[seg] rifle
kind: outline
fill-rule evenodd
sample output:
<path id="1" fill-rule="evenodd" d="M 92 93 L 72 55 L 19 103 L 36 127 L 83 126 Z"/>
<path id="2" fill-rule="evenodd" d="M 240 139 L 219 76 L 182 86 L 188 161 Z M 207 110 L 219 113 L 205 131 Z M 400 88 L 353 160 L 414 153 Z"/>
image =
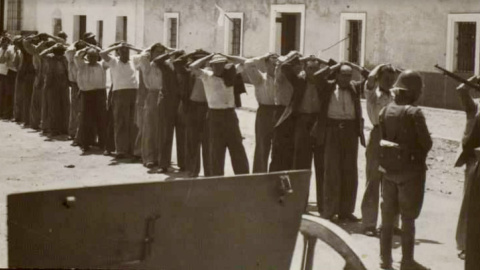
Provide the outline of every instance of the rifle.
<path id="1" fill-rule="evenodd" d="M 434 67 L 442 71 L 444 75 L 446 75 L 456 80 L 457 81 L 462 83 L 478 91 L 480 91 L 480 85 L 469 81 L 441 67 L 437 65 L 434 66 Z"/>

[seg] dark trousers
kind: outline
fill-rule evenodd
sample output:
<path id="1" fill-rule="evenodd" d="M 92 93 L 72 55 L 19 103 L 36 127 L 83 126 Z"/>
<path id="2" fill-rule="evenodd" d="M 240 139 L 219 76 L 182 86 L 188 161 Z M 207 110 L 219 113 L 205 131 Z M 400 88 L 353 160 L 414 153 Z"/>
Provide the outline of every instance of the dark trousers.
<path id="1" fill-rule="evenodd" d="M 45 90 L 43 90 L 48 92 L 47 95 L 48 99 L 47 103 L 49 124 L 52 135 L 63 135 L 68 134 L 68 126 L 69 108 L 70 104 L 69 99 L 69 84 L 67 80 L 60 82 L 54 82 L 46 83 Z"/>
<path id="2" fill-rule="evenodd" d="M 48 96 L 51 89 L 46 88 L 43 82 L 42 85 L 42 94 L 41 101 L 42 99 L 42 104 L 41 109 L 42 107 L 41 114 L 41 128 L 44 133 L 49 132 L 50 130 L 49 108 L 49 100 Z M 41 81 L 44 81 L 45 78 L 42 78 Z"/>
<path id="3" fill-rule="evenodd" d="M 190 101 L 186 118 L 186 131 L 187 143 L 186 148 L 187 158 L 186 156 L 187 164 L 186 163 L 187 169 L 193 176 L 198 176 L 200 171 L 200 159 L 203 163 L 204 175 L 209 177 L 211 168 L 210 169 L 208 154 L 208 137 L 206 121 L 208 106 L 206 102 L 196 102 Z"/>
<path id="4" fill-rule="evenodd" d="M 470 188 L 468 198 L 467 216 L 466 241 L 466 253 L 465 270 L 475 270 L 479 268 L 480 262 L 480 171 L 478 167 L 479 166 L 478 161 L 475 167 L 473 176 L 470 182 Z"/>
<path id="5" fill-rule="evenodd" d="M 462 202 L 461 208 L 457 225 L 456 236 L 457 249 L 463 251 L 466 249 L 466 239 L 467 223 L 468 219 L 467 217 L 469 197 L 470 195 L 472 182 L 474 181 L 475 175 L 476 163 L 476 159 L 477 158 L 473 157 L 468 160 L 466 164 L 464 186 L 464 196 Z"/>
<path id="6" fill-rule="evenodd" d="M 185 132 L 182 113 L 180 107 L 180 99 L 178 96 L 171 94 L 167 94 L 160 99 L 159 106 L 160 119 L 159 128 L 159 140 L 160 138 L 159 147 L 159 168 L 167 168 L 170 166 L 171 162 L 173 139 L 174 131 L 176 136 L 177 150 L 177 163 L 180 168 L 185 168 Z"/>
<path id="7" fill-rule="evenodd" d="M 238 119 L 234 108 L 230 109 L 209 109 L 207 113 L 207 117 L 209 149 L 209 155 L 211 167 L 211 172 L 212 176 L 219 176 L 224 175 L 225 156 L 227 148 L 228 149 L 231 159 L 233 169 L 235 174 L 249 174 L 249 166 L 247 156 L 242 141 L 243 139 L 240 131 Z"/>
<path id="8" fill-rule="evenodd" d="M 25 125 L 29 125 L 30 119 L 30 111 L 31 97 L 33 89 L 34 78 L 35 74 L 32 72 L 18 72 L 16 77 L 15 86 L 14 109 L 14 113 L 15 121 L 25 123 Z"/>
<path id="9" fill-rule="evenodd" d="M 272 144 L 272 150 L 270 167 L 269 171 L 271 172 L 287 170 L 291 170 L 293 167 L 294 139 L 295 120 L 293 116 L 285 120 L 281 125 L 274 128 Z M 275 123 L 279 120 L 285 109 L 285 106 L 276 106 L 274 115 Z"/>
<path id="10" fill-rule="evenodd" d="M 106 98 L 106 89 L 99 89 L 97 90 L 81 91 L 80 98 L 80 117 L 77 141 L 82 148 L 86 148 L 94 144 L 98 135 L 98 144 L 101 148 L 105 147 L 106 139 Z"/>
<path id="11" fill-rule="evenodd" d="M 122 154 L 133 155 L 134 146 L 137 134 L 137 128 L 135 124 L 135 109 L 136 93 L 137 89 L 122 89 L 120 90 L 113 91 L 113 105 L 114 127 L 115 146 L 117 154 Z"/>
<path id="12" fill-rule="evenodd" d="M 42 117 L 42 110 L 43 84 L 44 86 L 42 79 L 43 78 L 42 73 L 37 70 L 36 73 L 34 81 L 32 96 L 31 98 L 30 113 L 29 118 L 30 116 L 30 126 L 34 129 L 40 129 L 40 126 Z"/>
<path id="13" fill-rule="evenodd" d="M 358 136 L 356 122 L 355 120 L 336 120 L 328 119 L 324 147 L 325 151 L 324 162 L 324 182 L 323 215 L 330 218 L 336 214 L 343 215 L 354 213 L 357 192 L 358 180 L 357 161 L 358 151 Z"/>
<path id="14" fill-rule="evenodd" d="M 316 181 L 317 203 L 318 211 L 322 213 L 323 207 L 323 187 L 324 183 L 323 179 L 324 169 L 324 153 L 323 146 L 316 145 L 316 140 L 310 135 L 313 126 L 317 119 L 317 114 L 305 114 L 301 113 L 296 115 L 294 134 L 294 146 L 293 165 L 293 169 L 311 169 L 312 161 L 312 157 L 314 161 Z"/>
<path id="15" fill-rule="evenodd" d="M 105 149 L 109 152 L 115 152 L 115 142 L 114 121 L 114 117 L 113 110 L 114 112 L 113 101 L 113 92 L 111 89 L 109 92 L 108 90 L 107 101 L 107 113 L 106 111 L 107 116 L 106 121 L 107 121 L 106 126 L 107 129 L 106 134 L 106 144 Z M 113 87 L 109 88 L 112 89 Z"/>
<path id="16" fill-rule="evenodd" d="M 4 75 L 0 74 L 0 118 L 4 118 L 4 119 L 8 118 L 7 116 L 8 104 L 11 99 L 9 95 L 8 83 L 8 79 L 7 75 Z"/>
<path id="17" fill-rule="evenodd" d="M 156 164 L 158 159 L 159 151 L 159 131 L 158 129 L 160 116 L 158 102 L 159 90 L 148 90 L 145 101 L 143 111 L 143 117 L 141 123 L 142 127 L 141 128 L 142 139 L 141 140 L 141 153 L 142 159 L 144 164 L 151 163 Z"/>
<path id="18" fill-rule="evenodd" d="M 13 118 L 14 98 L 15 88 L 15 84 L 16 76 L 17 72 L 10 70 L 9 70 L 5 79 L 4 84 L 2 84 L 3 91 L 2 104 L 0 105 L 0 109 L 2 112 L 2 117 L 6 119 L 10 119 Z"/>
<path id="19" fill-rule="evenodd" d="M 256 114 L 255 129 L 255 147 L 253 169 L 253 173 L 261 173 L 268 172 L 268 164 L 271 148 L 272 148 L 273 132 L 275 124 L 275 105 L 264 105 L 260 104 Z"/>
<path id="20" fill-rule="evenodd" d="M 402 262 L 408 262 L 414 260 L 415 230 L 415 220 L 420 214 L 423 203 L 426 171 L 412 171 L 402 175 L 389 175 L 388 172 L 384 175 L 382 182 L 382 227 L 380 241 L 380 254 L 382 262 L 386 264 L 391 264 L 392 260 L 392 241 L 395 216 L 400 214 L 402 221 L 402 233 L 401 237 L 402 253 Z"/>
<path id="21" fill-rule="evenodd" d="M 83 106 L 82 103 L 79 93 L 79 88 L 77 83 L 75 82 L 70 82 L 70 103 L 71 101 L 69 116 L 69 120 L 68 133 L 70 137 L 75 138 L 79 127 L 80 115 L 80 111 Z M 104 103 L 106 98 L 105 96 Z"/>

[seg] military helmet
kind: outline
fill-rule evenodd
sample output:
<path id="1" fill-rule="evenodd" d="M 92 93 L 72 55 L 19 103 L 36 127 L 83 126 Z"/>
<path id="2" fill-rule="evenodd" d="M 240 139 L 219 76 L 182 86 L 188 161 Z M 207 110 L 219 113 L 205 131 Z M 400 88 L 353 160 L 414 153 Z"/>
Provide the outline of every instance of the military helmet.
<path id="1" fill-rule="evenodd" d="M 423 85 L 423 81 L 421 76 L 418 72 L 411 70 L 404 70 L 398 77 L 393 87 L 392 88 L 393 91 L 406 91 L 411 93 L 415 99 L 415 100 L 418 99 L 422 92 Z"/>

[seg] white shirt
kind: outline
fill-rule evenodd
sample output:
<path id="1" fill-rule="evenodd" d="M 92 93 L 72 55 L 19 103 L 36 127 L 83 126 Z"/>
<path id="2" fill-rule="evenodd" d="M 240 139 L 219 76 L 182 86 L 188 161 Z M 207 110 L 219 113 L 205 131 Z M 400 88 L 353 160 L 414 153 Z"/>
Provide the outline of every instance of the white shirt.
<path id="1" fill-rule="evenodd" d="M 76 67 L 77 73 L 76 77 L 78 86 L 81 91 L 86 91 L 102 89 L 106 89 L 106 70 L 109 66 L 103 61 L 98 62 L 94 65 L 88 65 L 81 55 L 77 53 L 74 59 Z"/>
<path id="2" fill-rule="evenodd" d="M 255 88 L 255 96 L 259 104 L 268 105 L 275 105 L 275 93 L 274 78 L 270 76 L 265 72 L 260 71 L 258 67 L 260 61 L 257 59 L 250 59 L 245 62 L 244 67 L 244 72 L 248 77 Z"/>
<path id="3" fill-rule="evenodd" d="M 143 82 L 144 82 L 146 88 L 150 90 L 159 90 L 163 88 L 162 72 L 158 66 L 154 63 L 150 61 L 151 54 L 144 52 L 141 54 L 133 57 L 133 61 L 136 66 L 136 68 L 142 71 Z"/>
<path id="4" fill-rule="evenodd" d="M 366 89 L 365 93 L 366 99 L 367 112 L 370 120 L 373 125 L 379 125 L 379 114 L 382 108 L 383 108 L 393 100 L 393 96 L 389 93 L 381 92 L 378 86 L 372 90 L 368 89 L 365 84 L 365 89 Z"/>
<path id="5" fill-rule="evenodd" d="M 204 87 L 208 105 L 209 108 L 214 109 L 221 109 L 234 108 L 235 104 L 234 91 L 233 86 L 227 87 L 224 82 L 223 78 L 214 75 L 213 71 L 204 69 L 200 69 L 201 73 L 198 77 L 202 80 Z"/>
<path id="6" fill-rule="evenodd" d="M 110 68 L 112 79 L 113 87 L 113 91 L 125 89 L 138 89 L 138 81 L 136 73 L 136 66 L 135 62 L 139 61 L 139 56 L 135 56 L 126 63 L 120 61 L 119 57 L 114 56 L 110 56 L 110 61 L 106 62 Z"/>

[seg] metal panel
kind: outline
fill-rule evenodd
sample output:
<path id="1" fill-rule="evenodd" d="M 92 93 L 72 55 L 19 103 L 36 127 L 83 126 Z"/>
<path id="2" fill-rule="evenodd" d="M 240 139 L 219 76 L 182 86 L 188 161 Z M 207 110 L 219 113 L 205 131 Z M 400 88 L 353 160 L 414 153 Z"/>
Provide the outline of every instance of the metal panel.
<path id="1" fill-rule="evenodd" d="M 8 227 L 9 267 L 63 268 L 188 269 L 289 269 L 301 218 L 308 196 L 310 171 L 211 178 L 166 182 L 120 185 L 15 194 L 8 196 Z"/>

